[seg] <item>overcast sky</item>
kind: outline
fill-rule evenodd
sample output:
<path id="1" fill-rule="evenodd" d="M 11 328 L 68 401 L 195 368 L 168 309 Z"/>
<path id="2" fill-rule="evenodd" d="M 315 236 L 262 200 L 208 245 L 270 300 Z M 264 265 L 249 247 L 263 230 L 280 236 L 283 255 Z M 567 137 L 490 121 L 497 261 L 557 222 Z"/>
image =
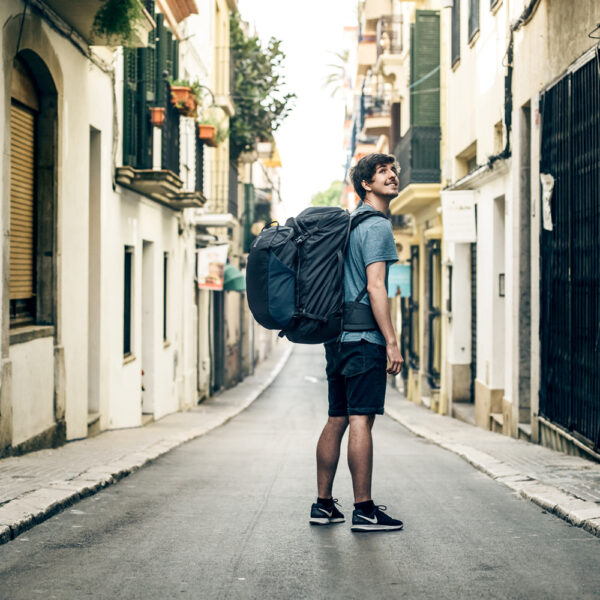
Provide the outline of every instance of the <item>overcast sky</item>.
<path id="1" fill-rule="evenodd" d="M 298 96 L 294 110 L 275 135 L 282 161 L 282 193 L 285 217 L 294 215 L 308 205 L 313 194 L 328 188 L 333 180 L 342 179 L 344 174 L 343 129 L 344 105 L 341 95 L 333 100 L 329 92 L 321 87 L 329 71 L 327 64 L 336 61 L 332 53 L 342 51 L 345 45 L 343 32 L 344 26 L 355 24 L 355 0 L 305 0 L 301 2 L 283 2 L 275 0 L 238 0 L 241 17 L 254 28 L 264 43 L 272 36 L 282 40 L 282 50 L 286 53 L 285 74 L 288 87 Z"/>

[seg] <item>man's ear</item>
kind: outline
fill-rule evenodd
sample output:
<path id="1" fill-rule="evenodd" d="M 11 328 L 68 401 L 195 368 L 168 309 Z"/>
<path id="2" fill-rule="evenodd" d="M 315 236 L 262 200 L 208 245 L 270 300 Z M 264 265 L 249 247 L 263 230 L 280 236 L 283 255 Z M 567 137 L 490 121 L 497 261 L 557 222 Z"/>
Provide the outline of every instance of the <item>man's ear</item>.
<path id="1" fill-rule="evenodd" d="M 364 180 L 362 180 L 361 183 L 362 187 L 367 191 L 371 191 L 370 188 L 369 183 Z"/>

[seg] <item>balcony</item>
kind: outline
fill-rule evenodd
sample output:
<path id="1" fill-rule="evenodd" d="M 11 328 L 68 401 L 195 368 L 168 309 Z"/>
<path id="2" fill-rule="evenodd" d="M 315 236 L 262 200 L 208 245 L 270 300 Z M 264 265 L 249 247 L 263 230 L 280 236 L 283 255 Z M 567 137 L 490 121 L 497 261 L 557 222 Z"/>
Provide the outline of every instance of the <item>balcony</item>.
<path id="1" fill-rule="evenodd" d="M 403 19 L 402 15 L 388 15 L 380 18 L 377 23 L 377 56 L 386 55 L 399 55 L 403 50 Z"/>
<path id="2" fill-rule="evenodd" d="M 176 174 L 169 170 L 136 169 L 128 166 L 116 168 L 116 180 L 118 184 L 132 190 L 174 210 L 181 210 L 185 208 L 202 207 L 207 200 L 200 191 L 182 191 L 183 181 Z"/>
<path id="3" fill-rule="evenodd" d="M 395 148 L 394 153 L 400 165 L 401 169 L 399 180 L 399 192 L 412 183 L 440 183 L 441 179 L 440 160 L 440 143 L 441 131 L 439 127 L 430 127 L 412 126 L 400 140 Z"/>
<path id="4" fill-rule="evenodd" d="M 104 45 L 117 46 L 122 45 L 122 40 L 95 37 L 92 32 L 96 14 L 103 4 L 103 0 L 79 0 L 75 3 L 71 0 L 44 0 L 46 4 L 64 21 L 70 26 L 90 45 Z M 142 15 L 134 25 L 134 38 L 129 42 L 129 47 L 144 47 L 148 45 L 148 34 L 155 26 L 154 20 L 144 7 Z"/>
<path id="5" fill-rule="evenodd" d="M 364 75 L 367 73 L 368 69 L 375 65 L 377 61 L 377 47 L 376 34 L 366 34 L 360 37 L 357 50 L 357 75 Z"/>
<path id="6" fill-rule="evenodd" d="M 367 136 L 373 136 L 388 135 L 391 125 L 391 106 L 388 99 L 378 96 L 365 95 L 363 98 L 363 133 Z"/>
<path id="7" fill-rule="evenodd" d="M 391 13 L 392 5 L 391 0 L 365 0 L 364 5 L 364 10 L 363 14 L 366 21 L 370 21 L 379 19 L 383 15 L 387 15 Z"/>

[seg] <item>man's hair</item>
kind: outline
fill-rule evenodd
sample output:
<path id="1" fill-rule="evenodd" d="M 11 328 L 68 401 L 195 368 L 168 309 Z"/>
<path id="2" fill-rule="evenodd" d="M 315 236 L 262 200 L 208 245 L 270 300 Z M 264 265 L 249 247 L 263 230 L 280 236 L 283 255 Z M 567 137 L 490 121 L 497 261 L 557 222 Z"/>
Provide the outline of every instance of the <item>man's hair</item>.
<path id="1" fill-rule="evenodd" d="M 394 155 L 379 153 L 372 153 L 365 156 L 359 160 L 355 167 L 351 169 L 349 175 L 355 190 L 362 202 L 365 199 L 366 191 L 362 185 L 362 181 L 371 182 L 378 166 L 392 163 L 396 163 L 396 159 Z"/>

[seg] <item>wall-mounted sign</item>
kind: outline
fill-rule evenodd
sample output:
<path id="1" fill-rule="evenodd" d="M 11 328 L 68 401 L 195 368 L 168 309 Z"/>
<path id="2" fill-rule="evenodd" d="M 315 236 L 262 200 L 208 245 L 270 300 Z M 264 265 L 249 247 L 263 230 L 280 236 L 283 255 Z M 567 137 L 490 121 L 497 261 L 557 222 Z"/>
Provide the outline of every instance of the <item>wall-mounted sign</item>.
<path id="1" fill-rule="evenodd" d="M 410 265 L 395 264 L 390 267 L 388 275 L 388 297 L 392 298 L 396 296 L 399 292 L 402 297 L 409 297 L 411 294 L 411 269 Z"/>
<path id="2" fill-rule="evenodd" d="M 473 243 L 477 241 L 475 211 L 475 191 L 444 191 L 441 193 L 442 215 L 444 234 L 444 240 L 448 242 L 463 243 Z"/>
<path id="3" fill-rule="evenodd" d="M 228 248 L 228 244 L 213 246 L 197 250 L 197 282 L 200 289 L 219 291 L 223 290 L 225 265 L 227 260 Z"/>

